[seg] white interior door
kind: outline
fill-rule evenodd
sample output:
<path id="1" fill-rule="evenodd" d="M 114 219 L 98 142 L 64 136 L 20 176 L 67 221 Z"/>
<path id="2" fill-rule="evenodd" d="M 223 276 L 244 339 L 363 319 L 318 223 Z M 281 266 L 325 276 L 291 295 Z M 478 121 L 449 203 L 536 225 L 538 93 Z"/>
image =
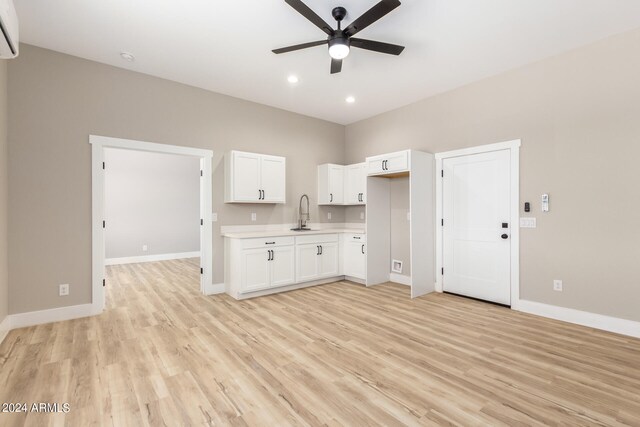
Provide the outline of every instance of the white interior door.
<path id="1" fill-rule="evenodd" d="M 264 200 L 270 202 L 285 202 L 286 194 L 285 182 L 286 166 L 284 158 L 275 156 L 263 156 L 261 164 L 261 188 L 264 192 Z"/>
<path id="2" fill-rule="evenodd" d="M 510 280 L 511 227 L 518 224 L 510 224 L 510 155 L 509 150 L 498 151 L 443 159 L 443 267 L 443 291 L 449 292 L 507 305 L 511 305 Z"/>

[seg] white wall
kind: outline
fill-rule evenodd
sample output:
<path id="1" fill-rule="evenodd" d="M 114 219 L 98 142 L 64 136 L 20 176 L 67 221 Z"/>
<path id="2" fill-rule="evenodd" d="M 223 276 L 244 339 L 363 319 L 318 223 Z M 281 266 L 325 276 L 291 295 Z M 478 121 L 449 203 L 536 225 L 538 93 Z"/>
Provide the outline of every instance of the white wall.
<path id="1" fill-rule="evenodd" d="M 105 149 L 105 218 L 107 225 L 105 232 L 106 259 L 151 255 L 193 252 L 200 250 L 200 192 L 200 166 L 198 158 L 174 155 L 115 149 Z M 143 245 L 148 245 L 148 251 L 143 251 Z"/>

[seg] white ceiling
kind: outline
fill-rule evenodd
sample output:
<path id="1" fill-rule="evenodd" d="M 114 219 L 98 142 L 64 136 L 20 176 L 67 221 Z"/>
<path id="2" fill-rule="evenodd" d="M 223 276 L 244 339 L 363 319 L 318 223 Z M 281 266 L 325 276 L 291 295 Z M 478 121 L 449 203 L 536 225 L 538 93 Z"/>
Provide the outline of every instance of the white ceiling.
<path id="1" fill-rule="evenodd" d="M 543 58 L 640 26 L 640 0 L 402 0 L 402 5 L 378 22 L 359 33 L 358 37 L 405 45 L 403 54 L 397 57 L 356 49 L 345 59 L 342 74 L 329 75 L 330 58 L 325 46 L 279 55 L 271 54 L 271 49 L 309 41 L 322 40 L 325 34 L 280 0 L 15 0 L 20 21 L 21 41 L 54 50 L 343 124 L 348 124 Z M 306 0 L 307 5 L 332 25 L 331 9 L 340 4 L 348 9 L 347 24 L 375 4 L 378 0 Z M 121 50 L 135 54 L 136 61 L 130 64 L 119 57 Z M 286 82 L 289 74 L 298 74 L 300 81 L 295 87 Z M 344 103 L 348 94 L 357 97 L 354 104 Z"/>

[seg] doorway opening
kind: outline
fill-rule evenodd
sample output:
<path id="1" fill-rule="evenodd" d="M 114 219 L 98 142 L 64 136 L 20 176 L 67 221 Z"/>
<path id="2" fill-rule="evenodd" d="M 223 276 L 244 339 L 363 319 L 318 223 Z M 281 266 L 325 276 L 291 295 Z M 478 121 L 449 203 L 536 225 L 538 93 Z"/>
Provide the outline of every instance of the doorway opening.
<path id="1" fill-rule="evenodd" d="M 92 306 L 97 314 L 105 308 L 105 287 L 111 285 L 122 285 L 126 280 L 152 281 L 169 286 L 172 281 L 186 287 L 194 285 L 203 294 L 208 294 L 212 276 L 212 239 L 210 217 L 212 196 L 211 185 L 211 151 L 192 148 L 91 135 L 89 140 L 92 145 L 92 161 L 93 261 Z"/>

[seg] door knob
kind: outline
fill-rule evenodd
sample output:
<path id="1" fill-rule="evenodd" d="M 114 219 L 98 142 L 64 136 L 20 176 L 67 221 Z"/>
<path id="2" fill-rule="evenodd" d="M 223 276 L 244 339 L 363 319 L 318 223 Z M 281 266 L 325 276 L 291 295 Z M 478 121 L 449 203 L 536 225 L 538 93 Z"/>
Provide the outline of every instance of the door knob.
<path id="1" fill-rule="evenodd" d="M 501 237 L 503 239 L 508 239 L 509 236 L 506 234 L 502 234 Z"/>

